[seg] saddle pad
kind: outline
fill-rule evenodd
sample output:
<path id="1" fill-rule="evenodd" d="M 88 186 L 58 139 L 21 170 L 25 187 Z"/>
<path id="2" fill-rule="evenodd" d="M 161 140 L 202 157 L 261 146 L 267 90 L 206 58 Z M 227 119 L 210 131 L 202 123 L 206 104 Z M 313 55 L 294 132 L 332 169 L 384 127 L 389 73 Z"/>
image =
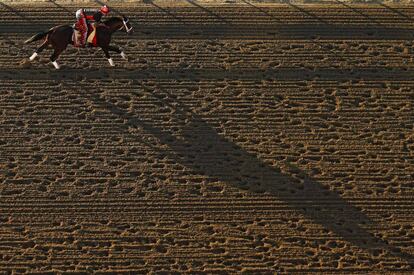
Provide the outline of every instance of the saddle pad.
<path id="1" fill-rule="evenodd" d="M 93 29 L 92 30 L 89 34 L 86 42 L 93 45 L 93 46 L 97 46 L 97 42 L 96 27 L 92 24 L 90 25 L 89 26 L 89 30 Z M 72 40 L 74 47 L 80 47 L 78 39 L 79 31 L 74 28 L 73 34 L 72 36 Z"/>
<path id="2" fill-rule="evenodd" d="M 96 30 L 96 26 L 93 24 L 91 24 L 90 27 L 92 28 L 92 32 L 89 35 L 87 39 L 87 42 L 93 45 L 93 46 L 97 46 L 97 41 Z"/>

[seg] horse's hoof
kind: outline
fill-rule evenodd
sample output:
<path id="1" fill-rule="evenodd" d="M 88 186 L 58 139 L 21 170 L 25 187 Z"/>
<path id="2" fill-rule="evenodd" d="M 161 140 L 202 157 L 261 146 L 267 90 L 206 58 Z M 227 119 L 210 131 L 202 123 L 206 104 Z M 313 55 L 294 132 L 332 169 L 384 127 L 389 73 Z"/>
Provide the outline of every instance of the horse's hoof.
<path id="1" fill-rule="evenodd" d="M 38 53 L 34 52 L 36 53 L 31 54 L 33 55 L 29 57 L 29 60 L 32 61 L 38 56 Z"/>
<path id="2" fill-rule="evenodd" d="M 124 60 L 128 60 L 128 59 L 125 53 L 123 52 L 121 52 L 121 56 Z"/>
<path id="3" fill-rule="evenodd" d="M 114 67 L 115 65 L 111 57 L 110 59 L 109 57 L 108 61 L 111 67 Z"/>
<path id="4" fill-rule="evenodd" d="M 59 64 L 55 61 L 53 61 L 52 64 L 54 65 L 55 69 L 60 69 L 60 68 Z"/>

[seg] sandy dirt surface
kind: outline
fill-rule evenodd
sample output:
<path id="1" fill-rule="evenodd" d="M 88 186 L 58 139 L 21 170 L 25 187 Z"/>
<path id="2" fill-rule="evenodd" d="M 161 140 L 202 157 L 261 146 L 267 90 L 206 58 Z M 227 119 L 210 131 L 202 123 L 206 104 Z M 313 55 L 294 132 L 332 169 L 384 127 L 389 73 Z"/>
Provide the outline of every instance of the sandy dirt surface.
<path id="1" fill-rule="evenodd" d="M 259 6 L 246 1 L 243 5 L 228 7 L 206 7 L 197 3 L 186 7 L 171 7 L 154 4 L 117 8 L 132 18 L 135 30 L 134 35 L 116 34 L 113 41 L 124 48 L 129 57 L 129 63 L 114 54 L 115 68 L 111 68 L 100 50 L 69 48 L 58 60 L 64 67 L 57 72 L 47 60 L 52 50 L 47 50 L 32 63 L 26 61 L 39 44 L 23 45 L 23 41 L 35 33 L 55 25 L 72 23 L 75 8 L 55 3 L 31 7 L 0 4 L 0 274 L 42 274 L 59 271 L 63 274 L 133 274 L 173 272 L 270 274 L 275 273 L 411 273 L 414 267 L 413 257 L 414 103 L 413 33 L 414 9 L 381 4 L 368 6 L 341 4 L 319 7 L 290 4 L 272 7 Z"/>

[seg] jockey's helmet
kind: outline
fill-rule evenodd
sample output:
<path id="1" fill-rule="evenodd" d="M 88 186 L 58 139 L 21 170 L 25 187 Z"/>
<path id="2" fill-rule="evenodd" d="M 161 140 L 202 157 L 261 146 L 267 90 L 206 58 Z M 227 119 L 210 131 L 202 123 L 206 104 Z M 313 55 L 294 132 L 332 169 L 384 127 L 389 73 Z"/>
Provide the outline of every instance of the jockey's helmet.
<path id="1" fill-rule="evenodd" d="M 84 17 L 84 14 L 83 9 L 80 9 L 76 11 L 76 18 L 79 19 L 80 19 Z"/>
<path id="2" fill-rule="evenodd" d="M 102 6 L 100 10 L 102 14 L 106 15 L 107 14 L 108 14 L 110 10 L 109 9 L 107 5 L 103 5 L 105 6 Z"/>

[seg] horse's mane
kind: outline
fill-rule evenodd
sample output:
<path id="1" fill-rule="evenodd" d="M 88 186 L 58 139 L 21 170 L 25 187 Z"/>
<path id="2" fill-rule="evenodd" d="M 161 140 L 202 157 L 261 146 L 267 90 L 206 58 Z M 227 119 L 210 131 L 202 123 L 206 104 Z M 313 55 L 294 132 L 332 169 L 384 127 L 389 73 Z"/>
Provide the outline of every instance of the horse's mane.
<path id="1" fill-rule="evenodd" d="M 122 21 L 123 19 L 120 17 L 112 17 L 108 19 L 103 21 L 103 23 L 107 25 L 110 24 L 111 24 L 118 21 Z"/>

